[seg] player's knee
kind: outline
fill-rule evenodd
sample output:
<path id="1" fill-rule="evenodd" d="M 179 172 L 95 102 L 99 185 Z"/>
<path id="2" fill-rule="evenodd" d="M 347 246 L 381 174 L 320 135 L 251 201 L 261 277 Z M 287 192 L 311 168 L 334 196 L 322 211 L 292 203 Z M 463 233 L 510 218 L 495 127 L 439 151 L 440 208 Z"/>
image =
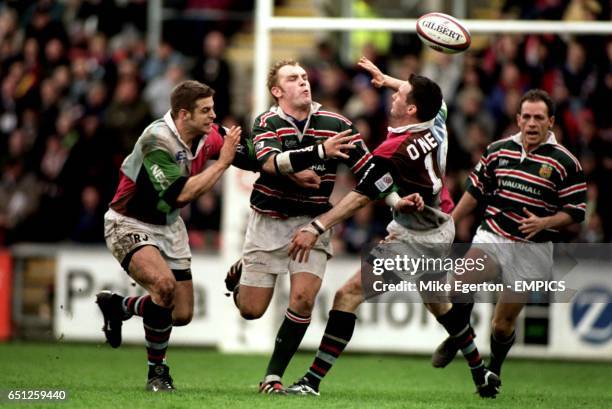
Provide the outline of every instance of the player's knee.
<path id="1" fill-rule="evenodd" d="M 265 312 L 265 308 L 257 307 L 259 306 L 247 305 L 239 305 L 239 310 L 242 318 L 246 319 L 247 320 L 254 320 L 260 318 Z"/>
<path id="2" fill-rule="evenodd" d="M 181 314 L 174 317 L 173 318 L 173 326 L 185 326 L 189 324 L 192 321 L 193 315 L 192 313 L 184 313 L 186 314 Z"/>
<path id="3" fill-rule="evenodd" d="M 290 307 L 294 312 L 301 315 L 306 316 L 310 315 L 314 307 L 314 298 L 309 292 L 303 291 L 298 291 L 291 294 Z"/>
<path id="4" fill-rule="evenodd" d="M 254 320 L 260 318 L 263 314 L 263 312 L 250 310 L 244 310 L 240 310 L 241 317 L 245 319 L 246 320 Z"/>
<path id="5" fill-rule="evenodd" d="M 162 278 L 156 282 L 155 286 L 155 290 L 163 307 L 168 308 L 172 307 L 174 303 L 174 299 L 176 283 L 174 278 Z"/>
<path id="6" fill-rule="evenodd" d="M 341 303 L 350 303 L 361 299 L 362 294 L 360 285 L 353 282 L 349 282 L 344 285 L 338 290 L 336 291 L 334 299 L 334 303 L 340 302 Z"/>
<path id="7" fill-rule="evenodd" d="M 495 337 L 501 339 L 506 338 L 511 335 L 514 330 L 514 320 L 509 318 L 501 317 L 494 317 L 492 324 L 492 332 Z"/>

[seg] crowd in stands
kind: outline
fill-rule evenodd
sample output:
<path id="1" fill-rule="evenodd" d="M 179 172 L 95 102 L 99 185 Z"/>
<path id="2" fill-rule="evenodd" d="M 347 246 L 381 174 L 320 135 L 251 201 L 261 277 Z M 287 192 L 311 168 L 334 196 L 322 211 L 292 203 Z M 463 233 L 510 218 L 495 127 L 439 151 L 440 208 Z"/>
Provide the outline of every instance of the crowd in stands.
<path id="1" fill-rule="evenodd" d="M 250 102 L 230 100 L 231 66 L 224 56 L 227 41 L 240 26 L 210 25 L 195 34 L 186 49 L 184 37 L 168 36 L 152 54 L 146 49 L 146 0 L 104 1 L 93 0 L 71 1 L 40 0 L 36 1 L 7 1 L 0 5 L 0 246 L 21 242 L 52 242 L 103 243 L 102 218 L 116 186 L 119 166 L 148 122 L 166 113 L 170 90 L 183 79 L 193 78 L 211 85 L 216 90 L 215 99 L 218 121 L 239 121 L 247 130 L 249 118 L 234 118 L 234 106 Z M 415 37 L 405 36 L 390 40 L 385 51 L 364 43 L 362 52 L 391 74 L 405 78 L 409 72 L 419 72 L 440 83 L 449 107 L 448 127 L 450 140 L 446 183 L 455 200 L 461 196 L 465 179 L 487 144 L 517 131 L 515 119 L 519 98 L 526 89 L 537 87 L 549 91 L 557 105 L 555 133 L 558 140 L 576 154 L 585 170 L 588 186 L 587 219 L 583 225 L 570 228 L 564 235 L 567 240 L 590 242 L 609 242 L 612 236 L 612 127 L 609 102 L 612 98 L 612 38 L 606 36 L 508 35 L 475 37 L 473 47 L 461 57 L 449 56 L 424 49 Z M 353 119 L 370 148 L 376 147 L 385 135 L 390 92 L 372 89 L 366 74 L 341 61 L 333 41 L 315 43 L 316 57 L 303 59 L 311 80 L 314 100 Z M 215 189 L 183 210 L 195 248 L 217 249 L 219 244 L 221 190 Z M 363 245 L 382 236 L 390 216 L 386 207 L 378 205 L 363 209 L 335 232 L 338 252 L 359 252 Z M 610 20 L 610 10 L 599 1 L 582 1 L 583 9 L 573 9 L 575 1 L 521 2 L 507 1 L 502 11 L 506 17 L 540 18 L 553 11 L 559 19 L 578 14 L 580 18 Z M 475 223 L 468 221 L 458 227 L 457 240 L 469 242 Z M 338 177 L 337 199 L 355 183 L 346 172 Z M 227 9 L 238 3 L 252 7 L 252 2 L 218 1 L 218 8 Z M 198 7 L 200 2 L 185 1 L 178 8 Z M 538 10 L 543 2 L 563 8 Z"/>

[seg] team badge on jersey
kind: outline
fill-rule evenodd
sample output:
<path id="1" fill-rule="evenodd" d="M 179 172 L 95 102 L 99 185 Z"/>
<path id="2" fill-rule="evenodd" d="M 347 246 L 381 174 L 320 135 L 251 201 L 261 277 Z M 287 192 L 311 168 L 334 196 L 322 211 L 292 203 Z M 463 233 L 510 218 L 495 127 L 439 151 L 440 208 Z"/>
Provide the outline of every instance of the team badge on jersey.
<path id="1" fill-rule="evenodd" d="M 187 154 L 185 150 L 181 150 L 176 153 L 175 158 L 177 162 L 181 162 L 186 160 L 187 158 Z"/>
<path id="2" fill-rule="evenodd" d="M 389 187 L 393 185 L 393 179 L 390 173 L 385 173 L 384 175 L 375 182 L 375 186 L 377 187 L 379 191 L 383 192 L 387 190 Z"/>
<path id="3" fill-rule="evenodd" d="M 544 178 L 548 179 L 551 177 L 553 169 L 551 166 L 544 164 L 540 167 L 539 171 L 539 175 Z"/>

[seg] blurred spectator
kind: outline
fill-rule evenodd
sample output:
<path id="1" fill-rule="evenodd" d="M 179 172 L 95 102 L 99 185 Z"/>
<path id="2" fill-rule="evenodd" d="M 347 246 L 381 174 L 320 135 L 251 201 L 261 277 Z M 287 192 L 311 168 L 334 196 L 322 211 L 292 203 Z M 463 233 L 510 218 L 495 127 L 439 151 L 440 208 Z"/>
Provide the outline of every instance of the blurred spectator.
<path id="1" fill-rule="evenodd" d="M 421 72 L 421 74 L 431 79 L 439 85 L 446 101 L 450 101 L 454 100 L 455 95 L 461 76 L 460 64 L 451 55 L 432 51 L 428 51 L 431 56 L 423 66 Z"/>
<path id="2" fill-rule="evenodd" d="M 113 87 L 116 85 L 117 77 L 117 70 L 115 62 L 112 60 L 110 51 L 108 47 L 107 37 L 101 33 L 96 33 L 88 40 L 88 51 L 85 69 L 89 76 L 94 80 L 103 80 L 109 87 Z"/>
<path id="3" fill-rule="evenodd" d="M 226 40 L 222 33 L 216 31 L 212 31 L 205 36 L 202 43 L 202 53 L 199 55 L 192 72 L 194 79 L 204 83 L 211 87 L 215 90 L 215 112 L 219 121 L 229 114 L 229 100 L 230 92 L 229 88 L 231 80 L 231 75 L 228 63 L 224 58 L 224 54 L 226 46 Z"/>
<path id="4" fill-rule="evenodd" d="M 517 65 L 513 63 L 508 63 L 503 65 L 499 80 L 493 87 L 486 102 L 487 108 L 492 114 L 496 121 L 507 119 L 507 102 L 506 100 L 507 94 L 513 92 L 522 95 L 526 88 L 525 82 L 521 77 L 521 73 Z M 498 130 L 502 127 L 498 124 Z"/>
<path id="5" fill-rule="evenodd" d="M 131 78 L 123 78 L 118 84 L 112 101 L 106 111 L 104 120 L 109 131 L 115 134 L 118 138 L 120 149 L 124 154 L 128 154 L 132 149 L 138 137 L 144 128 L 151 120 L 150 110 L 148 105 L 140 96 L 138 85 L 135 79 Z"/>
<path id="6" fill-rule="evenodd" d="M 586 53 L 583 46 L 578 41 L 570 41 L 567 48 L 566 59 L 561 71 L 564 83 L 568 90 L 570 97 L 574 97 L 578 98 L 576 102 L 579 103 L 580 100 L 593 91 L 594 81 L 592 70 L 587 62 Z"/>
<path id="7" fill-rule="evenodd" d="M 106 203 L 102 203 L 100 199 L 100 195 L 96 187 L 92 186 L 86 186 L 81 193 L 81 203 L 75 227 L 71 234 L 71 240 L 82 243 L 100 243 L 104 241 L 103 228 L 103 216 L 106 209 Z"/>
<path id="8" fill-rule="evenodd" d="M 11 244 L 18 241 L 27 240 L 29 235 L 27 229 L 33 227 L 27 218 L 36 211 L 39 205 L 40 186 L 34 174 L 25 172 L 23 163 L 18 158 L 13 158 L 6 162 L 2 167 L 0 182 L 0 245 Z"/>
<path id="9" fill-rule="evenodd" d="M 344 107 L 343 111 L 349 118 L 359 118 L 368 122 L 370 132 L 372 137 L 367 141 L 368 147 L 372 149 L 378 145 L 386 135 L 386 115 L 384 111 L 384 105 L 380 93 L 361 79 L 357 78 L 353 81 L 353 94 L 349 99 Z"/>
<path id="10" fill-rule="evenodd" d="M 94 115 L 100 119 L 100 120 L 104 117 L 104 113 L 107 106 L 108 100 L 108 93 L 106 85 L 102 82 L 96 81 L 88 88 L 83 104 L 84 113 L 88 115 Z"/>
<path id="11" fill-rule="evenodd" d="M 154 118 L 162 117 L 170 108 L 170 104 L 168 97 L 175 86 L 180 82 L 186 79 L 185 71 L 183 67 L 180 63 L 171 63 L 167 68 L 164 75 L 151 80 L 144 90 L 143 97 L 151 107 L 151 112 Z M 215 100 L 215 112 L 216 110 L 216 98 Z"/>
<path id="12" fill-rule="evenodd" d="M 597 20 L 603 10 L 602 4 L 601 4 L 596 0 L 571 0 L 565 11 L 563 15 L 563 20 L 573 20 L 580 21 Z"/>
<path id="13" fill-rule="evenodd" d="M 48 41 L 45 45 L 44 52 L 44 63 L 42 67 L 42 74 L 44 77 L 48 77 L 52 75 L 53 71 L 57 68 L 61 66 L 65 66 L 69 64 L 64 44 L 57 38 L 53 38 Z"/>
<path id="14" fill-rule="evenodd" d="M 35 38 L 40 46 L 41 50 L 45 50 L 47 42 L 57 38 L 65 47 L 69 44 L 68 37 L 66 30 L 60 19 L 61 11 L 61 5 L 53 0 L 37 0 L 28 12 L 29 16 L 26 16 L 27 25 L 25 31 L 25 38 Z"/>
<path id="15" fill-rule="evenodd" d="M 313 99 L 316 101 L 320 101 L 321 104 L 330 109 L 333 107 L 338 111 L 342 109 L 351 96 L 351 90 L 346 86 L 348 79 L 344 71 L 338 65 L 326 65 L 319 68 L 318 73 L 318 85 L 313 92 Z"/>
<path id="16" fill-rule="evenodd" d="M 142 79 L 147 82 L 156 79 L 165 75 L 170 66 L 184 66 L 185 62 L 185 58 L 179 52 L 175 51 L 171 44 L 166 41 L 162 41 L 159 46 L 154 55 L 147 58 L 142 69 Z"/>
<path id="17" fill-rule="evenodd" d="M 488 111 L 484 109 L 484 102 L 485 96 L 477 86 L 469 86 L 460 91 L 456 99 L 457 105 L 446 124 L 454 134 L 462 150 L 468 152 L 475 150 L 479 150 L 480 146 L 474 145 L 470 140 L 467 133 L 468 129 L 472 124 L 476 124 L 481 128 L 485 138 L 491 141 L 495 131 L 495 123 L 491 115 Z"/>
<path id="18" fill-rule="evenodd" d="M 1 51 L 2 59 L 16 55 L 22 47 L 24 34 L 23 31 L 19 30 L 17 13 L 13 9 L 7 8 L 0 8 L 0 40 L 3 46 L 3 50 Z"/>

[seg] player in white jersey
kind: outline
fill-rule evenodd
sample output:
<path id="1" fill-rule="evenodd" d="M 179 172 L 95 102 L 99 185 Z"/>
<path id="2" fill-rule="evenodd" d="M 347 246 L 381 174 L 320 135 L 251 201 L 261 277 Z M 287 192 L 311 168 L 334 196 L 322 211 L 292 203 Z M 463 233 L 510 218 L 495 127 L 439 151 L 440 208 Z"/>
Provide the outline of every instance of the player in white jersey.
<path id="1" fill-rule="evenodd" d="M 196 81 L 184 81 L 175 87 L 171 95 L 171 109 L 164 117 L 155 121 L 144 130 L 131 153 L 122 164 L 118 189 L 105 216 L 105 237 L 108 248 L 133 280 L 143 287 L 149 294 L 139 297 L 125 297 L 109 292 L 102 292 L 97 295 L 97 302 L 104 316 L 104 333 L 110 345 L 115 348 L 120 345 L 122 321 L 136 315 L 143 317 L 148 361 L 148 378 L 146 389 L 150 391 L 174 391 L 174 386 L 165 357 L 173 325 L 185 325 L 190 322 L 193 314 L 193 287 L 190 268 L 191 258 L 186 228 L 178 213 L 180 208 L 211 189 L 233 160 L 241 134 L 241 127 L 232 127 L 223 138 L 214 122 L 216 116 L 214 110 L 213 89 Z M 218 160 L 204 170 L 206 159 L 218 155 Z"/>

